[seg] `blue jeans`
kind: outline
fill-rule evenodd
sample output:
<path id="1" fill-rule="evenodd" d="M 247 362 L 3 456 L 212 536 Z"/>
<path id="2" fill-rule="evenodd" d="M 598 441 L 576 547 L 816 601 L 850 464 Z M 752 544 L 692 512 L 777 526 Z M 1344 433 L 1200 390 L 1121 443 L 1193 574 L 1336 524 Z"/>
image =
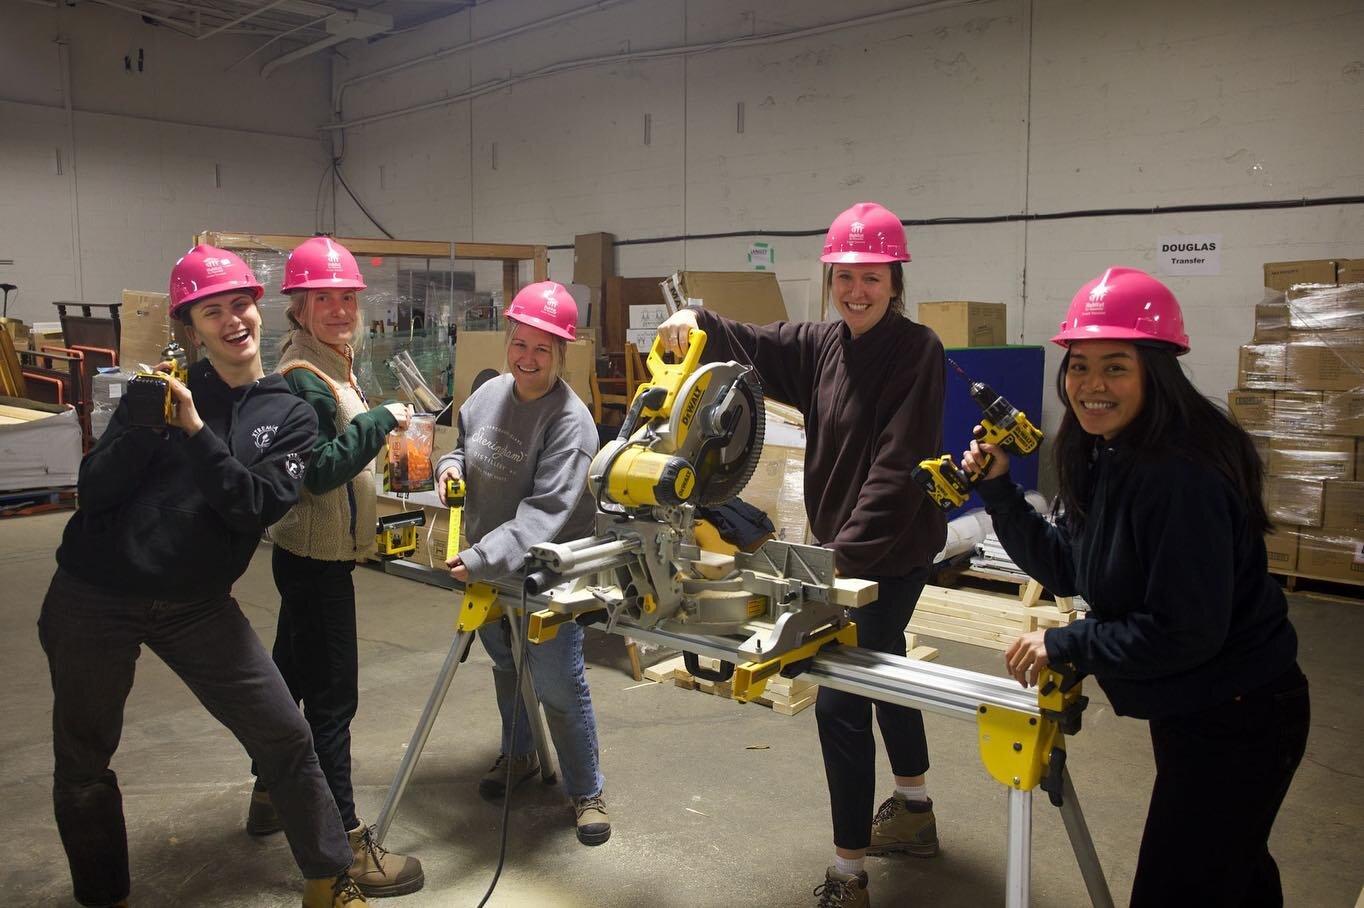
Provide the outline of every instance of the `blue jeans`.
<path id="1" fill-rule="evenodd" d="M 605 783 L 601 774 L 595 718 L 585 672 L 583 652 L 583 628 L 568 621 L 551 641 L 526 646 L 535 692 L 543 707 L 549 732 L 557 753 L 566 793 L 572 797 L 599 795 Z M 494 664 L 495 689 L 502 722 L 501 751 L 507 754 L 528 754 L 534 749 L 527 712 L 516 690 L 516 673 L 506 618 L 501 622 L 480 628 L 478 635 Z M 511 741 L 512 704 L 520 711 L 516 721 L 516 739 Z"/>

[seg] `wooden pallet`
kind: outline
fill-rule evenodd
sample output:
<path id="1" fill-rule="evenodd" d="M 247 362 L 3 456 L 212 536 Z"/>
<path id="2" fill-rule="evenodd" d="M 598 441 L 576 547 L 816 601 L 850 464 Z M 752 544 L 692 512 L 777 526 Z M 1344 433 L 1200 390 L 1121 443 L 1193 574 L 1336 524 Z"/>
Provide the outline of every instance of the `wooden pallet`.
<path id="1" fill-rule="evenodd" d="M 818 692 L 818 684 L 805 678 L 790 679 L 779 677 L 768 680 L 761 696 L 751 701 L 767 706 L 782 715 L 794 716 L 814 703 Z M 686 669 L 683 657 L 679 655 L 644 669 L 644 679 L 662 683 L 669 683 L 686 690 L 694 690 L 727 699 L 733 699 L 730 681 L 717 682 L 693 676 Z M 939 656 L 936 648 L 918 645 L 915 636 L 907 633 L 907 658 L 923 661 L 933 661 Z M 700 664 L 703 669 L 718 669 L 718 660 L 701 657 Z"/>
<path id="2" fill-rule="evenodd" d="M 1005 650 L 1022 634 L 1042 628 L 1068 625 L 1076 616 L 1074 610 L 1062 611 L 1057 603 L 1039 601 L 1040 587 L 1026 592 L 1023 602 L 1010 596 L 946 588 L 927 585 L 921 595 L 908 628 L 918 634 L 1001 650 Z"/>

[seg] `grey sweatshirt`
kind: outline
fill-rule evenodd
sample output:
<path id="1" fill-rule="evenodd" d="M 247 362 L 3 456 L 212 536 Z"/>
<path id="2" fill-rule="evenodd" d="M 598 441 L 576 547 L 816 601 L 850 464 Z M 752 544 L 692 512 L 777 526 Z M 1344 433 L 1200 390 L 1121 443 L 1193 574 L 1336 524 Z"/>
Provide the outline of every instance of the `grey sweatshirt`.
<path id="1" fill-rule="evenodd" d="M 457 448 L 437 461 L 437 475 L 453 464 L 467 484 L 464 530 L 471 546 L 458 554 L 473 580 L 493 580 L 521 569 L 529 546 L 550 541 L 567 541 L 593 533 L 595 506 L 585 483 L 589 465 L 598 448 L 598 434 L 588 409 L 562 380 L 540 399 L 524 403 L 514 397 L 514 379 L 509 373 L 484 383 L 459 409 Z"/>

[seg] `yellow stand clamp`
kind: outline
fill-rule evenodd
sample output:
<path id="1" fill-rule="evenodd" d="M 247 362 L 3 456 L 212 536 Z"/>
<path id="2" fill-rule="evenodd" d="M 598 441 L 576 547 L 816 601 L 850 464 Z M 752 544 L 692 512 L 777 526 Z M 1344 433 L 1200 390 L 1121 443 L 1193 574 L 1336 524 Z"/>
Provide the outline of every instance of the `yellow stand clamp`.
<path id="1" fill-rule="evenodd" d="M 449 507 L 449 524 L 445 558 L 447 562 L 458 556 L 462 527 L 462 511 L 466 496 L 466 487 L 463 479 L 447 479 L 445 484 L 446 502 Z"/>
<path id="2" fill-rule="evenodd" d="M 1069 689 L 1063 689 L 1064 675 L 1049 667 L 1042 670 L 1038 680 L 1038 701 L 1042 716 L 1032 716 L 1002 707 L 983 705 L 978 708 L 977 715 L 980 750 L 983 763 L 992 777 L 1006 786 L 1021 790 L 1032 790 L 1043 781 L 1057 753 L 1064 754 L 1064 734 L 1073 727 L 1078 730 L 1078 714 L 1087 701 L 1081 694 L 1081 686 L 1077 680 Z"/>
<path id="3" fill-rule="evenodd" d="M 570 613 L 560 613 L 547 609 L 543 609 L 530 613 L 527 634 L 527 640 L 533 644 L 540 644 L 554 639 L 557 635 L 559 628 L 563 625 L 574 620 L 575 616 Z"/>
<path id="4" fill-rule="evenodd" d="M 857 646 L 856 625 L 850 623 L 840 627 L 817 632 L 805 643 L 774 658 L 761 662 L 747 662 L 735 667 L 731 685 L 733 699 L 743 703 L 760 697 L 768 680 L 779 673 L 786 666 L 815 656 L 822 647 L 835 642 L 850 646 Z"/>
<path id="5" fill-rule="evenodd" d="M 494 587 L 480 583 L 471 583 L 466 587 L 456 629 L 461 632 L 472 632 L 489 623 L 499 620 L 502 615 L 501 608 L 495 604 L 499 593 Z"/>

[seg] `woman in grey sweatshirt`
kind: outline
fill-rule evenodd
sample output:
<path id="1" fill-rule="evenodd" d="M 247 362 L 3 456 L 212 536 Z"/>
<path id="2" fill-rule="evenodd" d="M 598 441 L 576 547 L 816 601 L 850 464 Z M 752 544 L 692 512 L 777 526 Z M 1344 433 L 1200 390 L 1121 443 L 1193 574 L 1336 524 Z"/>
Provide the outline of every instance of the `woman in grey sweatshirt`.
<path id="1" fill-rule="evenodd" d="M 539 282 L 522 289 L 507 312 L 507 373 L 485 383 L 464 402 L 458 414 L 458 446 L 437 463 L 438 487 L 442 494 L 447 478 L 463 478 L 467 487 L 465 531 L 469 545 L 448 562 L 452 577 L 464 583 L 491 580 L 521 570 L 530 545 L 591 535 L 595 508 L 586 486 L 587 469 L 598 447 L 597 430 L 586 407 L 561 378 L 567 342 L 575 338 L 576 305 L 566 289 L 554 282 Z M 584 669 L 582 628 L 569 621 L 552 640 L 528 647 L 530 669 L 575 811 L 577 835 L 582 843 L 595 846 L 609 839 L 610 826 L 603 799 L 595 718 Z M 506 796 L 508 780 L 513 787 L 540 772 L 527 714 L 516 690 L 516 672 L 505 618 L 477 632 L 494 664 L 495 689 L 502 720 L 501 754 L 479 784 L 480 794 L 491 801 Z M 515 740 L 511 734 L 513 709 L 518 709 Z"/>

